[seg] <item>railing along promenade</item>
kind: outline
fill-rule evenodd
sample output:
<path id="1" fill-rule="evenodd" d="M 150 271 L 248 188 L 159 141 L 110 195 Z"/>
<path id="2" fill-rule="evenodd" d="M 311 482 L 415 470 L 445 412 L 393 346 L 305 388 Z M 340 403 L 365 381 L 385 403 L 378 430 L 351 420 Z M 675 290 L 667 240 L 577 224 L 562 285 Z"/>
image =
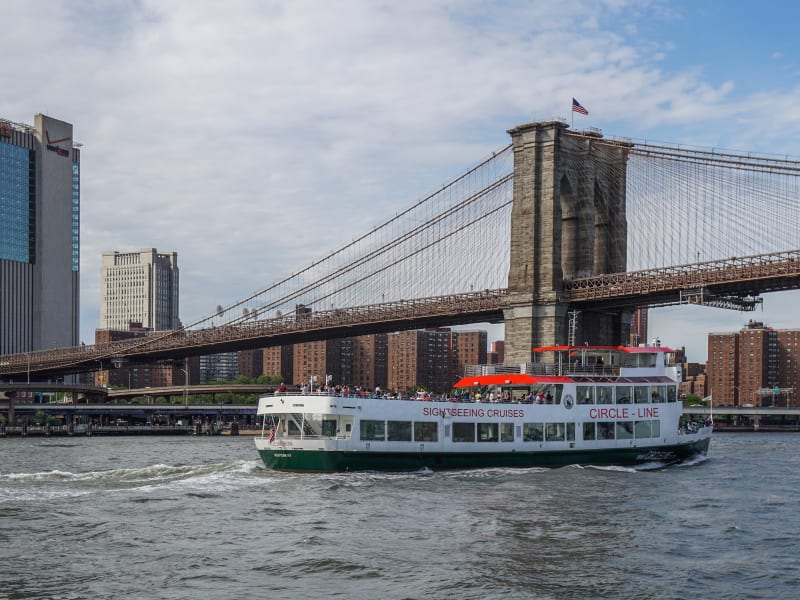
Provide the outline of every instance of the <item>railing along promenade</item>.
<path id="1" fill-rule="evenodd" d="M 800 287 L 800 250 L 782 252 L 704 262 L 639 271 L 578 278 L 565 282 L 563 292 L 564 300 L 576 304 L 589 304 L 596 309 L 605 304 L 620 307 L 656 306 L 686 302 L 680 294 L 692 293 L 686 296 L 699 298 L 701 290 L 713 295 L 752 295 Z"/>
<path id="2" fill-rule="evenodd" d="M 487 320 L 501 320 L 506 290 L 500 289 L 411 300 L 402 300 L 379 304 L 306 313 L 298 312 L 267 319 L 193 330 L 185 329 L 155 333 L 144 337 L 101 344 L 37 351 L 20 354 L 0 356 L 0 375 L 57 372 L 79 372 L 112 367 L 114 362 L 158 360 L 280 345 L 308 341 L 438 325 L 451 325 L 475 322 L 475 318 Z"/>

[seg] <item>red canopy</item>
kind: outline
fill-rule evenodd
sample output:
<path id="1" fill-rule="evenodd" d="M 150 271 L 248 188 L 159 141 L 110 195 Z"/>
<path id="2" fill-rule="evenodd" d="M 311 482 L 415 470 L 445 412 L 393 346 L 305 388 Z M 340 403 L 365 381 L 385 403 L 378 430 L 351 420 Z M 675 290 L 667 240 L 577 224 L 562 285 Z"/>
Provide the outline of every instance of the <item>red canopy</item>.
<path id="1" fill-rule="evenodd" d="M 559 346 L 537 347 L 533 348 L 533 352 L 562 351 L 576 352 L 581 351 L 617 351 L 629 353 L 660 352 L 665 352 L 670 353 L 674 351 L 668 347 L 658 346 L 643 346 L 639 347 L 625 346 L 591 346 L 586 345 L 582 346 Z"/>
<path id="2" fill-rule="evenodd" d="M 454 384 L 454 387 L 495 386 L 509 385 L 524 386 L 546 383 L 571 383 L 573 380 L 567 377 L 557 376 L 533 375 L 525 374 L 495 374 L 470 377 L 465 377 Z"/>

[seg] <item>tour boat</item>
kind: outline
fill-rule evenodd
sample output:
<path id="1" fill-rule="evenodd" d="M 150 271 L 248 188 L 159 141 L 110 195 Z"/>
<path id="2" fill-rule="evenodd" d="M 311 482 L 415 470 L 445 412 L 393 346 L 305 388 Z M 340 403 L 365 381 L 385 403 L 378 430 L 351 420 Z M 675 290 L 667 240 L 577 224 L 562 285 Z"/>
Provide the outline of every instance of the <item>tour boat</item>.
<path id="1" fill-rule="evenodd" d="M 567 465 L 602 465 L 671 464 L 707 453 L 713 428 L 712 422 L 684 423 L 679 395 L 680 367 L 667 363 L 671 350 L 660 346 L 557 346 L 534 349 L 534 362 L 517 365 L 486 365 L 470 367 L 449 396 L 436 398 L 420 392 L 407 400 L 386 395 L 346 395 L 317 390 L 298 395 L 279 393 L 259 399 L 258 414 L 263 416 L 262 434 L 254 442 L 265 465 L 276 470 L 325 472 L 365 470 L 392 471 L 461 469 L 496 467 L 555 467 Z"/>

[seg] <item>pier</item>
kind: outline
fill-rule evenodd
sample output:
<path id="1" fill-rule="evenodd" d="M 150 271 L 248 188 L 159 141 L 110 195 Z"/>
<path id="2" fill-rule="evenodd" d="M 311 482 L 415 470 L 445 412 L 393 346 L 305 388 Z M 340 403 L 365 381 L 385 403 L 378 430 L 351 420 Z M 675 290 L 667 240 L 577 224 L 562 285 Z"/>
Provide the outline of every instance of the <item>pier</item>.
<path id="1" fill-rule="evenodd" d="M 13 402 L 14 417 L 13 424 L 0 424 L 0 437 L 35 436 L 153 435 L 241 435 L 262 429 L 256 421 L 256 404 L 61 404 L 53 403 Z M 0 399 L 0 415 L 9 413 L 9 401 Z M 37 415 L 46 417 L 46 423 L 36 423 Z"/>
<path id="2" fill-rule="evenodd" d="M 800 432 L 800 408 L 772 407 L 725 407 L 689 406 L 684 408 L 684 416 L 690 419 L 703 420 L 713 417 L 715 431 L 722 432 Z"/>

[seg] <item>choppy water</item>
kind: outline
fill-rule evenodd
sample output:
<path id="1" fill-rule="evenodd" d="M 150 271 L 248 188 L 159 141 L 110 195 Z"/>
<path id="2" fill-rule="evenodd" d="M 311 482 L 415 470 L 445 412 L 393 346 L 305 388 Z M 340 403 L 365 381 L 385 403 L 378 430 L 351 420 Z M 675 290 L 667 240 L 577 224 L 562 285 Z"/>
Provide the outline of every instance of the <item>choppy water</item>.
<path id="1" fill-rule="evenodd" d="M 692 465 L 649 470 L 577 468 L 390 474 L 299 475 L 270 472 L 261 466 L 250 438 L 77 438 L 0 440 L 0 598 L 502 598 L 796 598 L 800 587 L 800 502 L 800 436 L 775 434 L 715 435 L 710 457 Z"/>

